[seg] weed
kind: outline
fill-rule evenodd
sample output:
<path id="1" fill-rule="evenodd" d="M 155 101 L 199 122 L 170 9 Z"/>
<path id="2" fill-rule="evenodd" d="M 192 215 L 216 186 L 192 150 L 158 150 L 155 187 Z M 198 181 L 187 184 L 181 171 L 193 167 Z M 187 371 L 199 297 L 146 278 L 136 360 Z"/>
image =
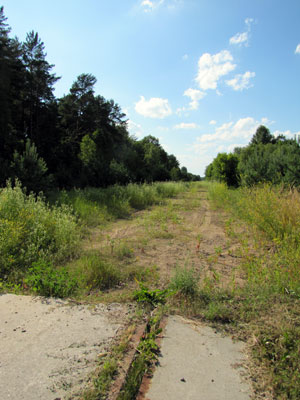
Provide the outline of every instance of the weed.
<path id="1" fill-rule="evenodd" d="M 134 254 L 133 250 L 128 244 L 125 240 L 120 240 L 117 246 L 115 246 L 115 254 L 119 260 L 128 259 L 128 258 L 132 258 Z"/>
<path id="2" fill-rule="evenodd" d="M 184 296 L 192 297 L 196 296 L 198 290 L 198 286 L 199 278 L 193 269 L 189 269 L 186 267 L 182 268 L 176 268 L 175 275 L 171 278 L 170 287 L 172 289 L 176 291 L 180 294 Z"/>
<path id="3" fill-rule="evenodd" d="M 224 302 L 210 302 L 205 312 L 204 311 L 204 316 L 207 320 L 225 323 L 230 323 L 232 320 L 231 311 L 229 306 L 228 308 Z"/>
<path id="4" fill-rule="evenodd" d="M 74 263 L 68 268 L 73 269 L 73 273 L 76 278 L 78 283 L 83 290 L 89 290 L 95 289 L 106 290 L 115 287 L 122 281 L 122 275 L 119 269 L 115 265 L 108 261 L 105 261 L 99 254 L 95 253 L 91 253 L 83 256 Z"/>
<path id="5" fill-rule="evenodd" d="M 130 400 L 135 399 L 141 384 L 143 377 L 145 373 L 151 371 L 152 366 L 154 361 L 155 362 L 158 360 L 159 348 L 156 342 L 156 337 L 162 331 L 159 327 L 160 319 L 159 313 L 157 316 L 152 316 L 149 320 L 147 325 L 146 330 L 143 335 L 137 348 L 137 355 L 132 363 L 130 368 L 124 385 L 117 399 L 120 400 Z"/>
<path id="6" fill-rule="evenodd" d="M 160 304 L 165 304 L 166 300 L 166 298 L 172 294 L 172 292 L 168 289 L 160 290 L 162 289 L 157 289 L 151 290 L 142 283 L 137 281 L 139 285 L 140 289 L 135 291 L 134 294 L 134 299 L 139 303 L 150 305 L 153 308 L 157 307 Z"/>
<path id="7" fill-rule="evenodd" d="M 207 305 L 201 304 L 201 314 L 207 319 L 214 322 L 229 323 L 233 326 L 240 328 L 240 332 L 246 339 L 251 336 L 255 338 L 252 348 L 253 356 L 256 363 L 257 375 L 262 374 L 267 385 L 272 388 L 274 397 L 283 400 L 291 399 L 295 400 L 300 397 L 300 370 L 299 366 L 300 344 L 299 316 L 300 308 L 300 282 L 299 269 L 300 247 L 300 194 L 295 191 L 287 191 L 281 188 L 264 185 L 247 189 L 230 190 L 223 185 L 215 184 L 209 189 L 211 198 L 216 206 L 224 208 L 232 214 L 226 225 L 226 232 L 229 237 L 240 243 L 238 254 L 241 262 L 240 269 L 244 274 L 246 281 L 241 288 L 234 285 L 230 298 L 220 298 L 220 290 L 216 291 L 213 281 L 206 285 L 205 290 L 213 295 Z M 242 234 L 237 233 L 241 230 L 241 221 L 246 225 Z"/>
<path id="8" fill-rule="evenodd" d="M 65 268 L 56 268 L 49 262 L 43 260 L 39 260 L 38 262 L 33 263 L 32 267 L 28 269 L 28 273 L 24 281 L 27 286 L 36 293 L 43 296 L 60 297 L 65 297 L 69 296 L 74 293 L 77 287 L 77 284 L 74 278 L 73 279 Z"/>

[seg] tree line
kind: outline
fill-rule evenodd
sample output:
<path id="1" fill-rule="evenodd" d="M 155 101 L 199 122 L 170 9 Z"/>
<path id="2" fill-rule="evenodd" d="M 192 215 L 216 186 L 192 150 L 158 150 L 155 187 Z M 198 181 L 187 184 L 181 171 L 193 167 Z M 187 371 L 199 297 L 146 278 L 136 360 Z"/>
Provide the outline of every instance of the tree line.
<path id="1" fill-rule="evenodd" d="M 44 44 L 37 33 L 33 31 L 28 33 L 24 42 L 20 42 L 16 37 L 10 37 L 10 30 L 2 6 L 0 12 L 0 185 L 3 186 L 8 178 L 18 178 L 27 189 L 36 192 L 54 187 L 66 188 L 91 186 L 102 187 L 117 183 L 124 184 L 131 182 L 147 182 L 173 180 L 197 180 L 201 177 L 189 173 L 185 167 L 180 168 L 179 163 L 175 156 L 167 154 L 156 138 L 151 135 L 139 140 L 129 135 L 126 116 L 114 100 L 107 100 L 103 96 L 95 94 L 94 87 L 96 83 L 96 77 L 86 73 L 79 75 L 71 87 L 68 94 L 59 99 L 54 96 L 54 85 L 60 79 L 52 71 L 54 66 L 47 61 Z"/>
<path id="2" fill-rule="evenodd" d="M 292 139 L 288 139 L 282 135 L 276 137 L 272 135 L 267 127 L 261 125 L 257 129 L 249 144 L 244 148 L 239 147 L 234 149 L 233 153 L 219 153 L 212 162 L 206 167 L 205 174 L 206 179 L 224 182 L 229 186 L 252 186 L 261 183 L 283 184 L 290 186 L 300 186 L 300 153 L 299 138 Z"/>

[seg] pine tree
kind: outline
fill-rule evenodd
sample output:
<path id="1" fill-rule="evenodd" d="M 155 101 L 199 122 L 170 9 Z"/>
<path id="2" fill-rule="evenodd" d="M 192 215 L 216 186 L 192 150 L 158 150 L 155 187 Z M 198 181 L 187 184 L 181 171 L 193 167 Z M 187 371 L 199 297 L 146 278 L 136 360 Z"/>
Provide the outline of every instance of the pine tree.
<path id="1" fill-rule="evenodd" d="M 23 105 L 23 130 L 26 136 L 35 142 L 39 148 L 40 137 L 39 136 L 43 130 L 41 124 L 43 114 L 47 111 L 47 107 L 54 101 L 53 87 L 55 83 L 59 78 L 50 72 L 53 66 L 46 61 L 46 54 L 44 50 L 44 44 L 39 37 L 38 33 L 32 31 L 27 34 L 26 40 L 22 46 L 22 58 L 25 69 L 25 79 Z"/>

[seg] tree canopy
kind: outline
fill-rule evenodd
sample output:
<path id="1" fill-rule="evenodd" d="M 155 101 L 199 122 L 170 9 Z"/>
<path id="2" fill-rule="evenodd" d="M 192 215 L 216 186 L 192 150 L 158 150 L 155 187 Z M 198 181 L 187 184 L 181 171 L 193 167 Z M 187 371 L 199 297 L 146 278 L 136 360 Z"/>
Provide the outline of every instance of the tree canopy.
<path id="1" fill-rule="evenodd" d="M 52 72 L 54 66 L 48 62 L 44 44 L 36 31 L 29 31 L 23 44 L 16 38 L 11 38 L 3 7 L 0 7 L 0 184 L 4 185 L 8 178 L 18 178 L 30 190 L 38 191 L 46 189 L 51 183 L 57 187 L 105 186 L 116 183 L 165 181 L 171 179 L 191 180 L 201 178 L 188 173 L 182 173 L 175 155 L 168 155 L 154 136 L 148 136 L 139 141 L 129 135 L 126 117 L 117 103 L 113 99 L 108 100 L 95 92 L 96 77 L 88 73 L 80 74 L 73 83 L 68 93 L 61 98 L 54 97 L 54 85 L 60 78 Z"/>
<path id="2" fill-rule="evenodd" d="M 283 184 L 295 186 L 300 186 L 300 147 L 297 140 L 288 139 L 281 135 L 276 137 L 270 133 L 269 129 L 264 126 L 259 126 L 247 147 L 235 149 L 234 154 L 220 153 L 206 169 L 205 175 L 207 179 L 224 182 L 230 186 L 236 186 L 238 185 L 251 186 L 259 183 L 268 182 L 275 184 Z"/>

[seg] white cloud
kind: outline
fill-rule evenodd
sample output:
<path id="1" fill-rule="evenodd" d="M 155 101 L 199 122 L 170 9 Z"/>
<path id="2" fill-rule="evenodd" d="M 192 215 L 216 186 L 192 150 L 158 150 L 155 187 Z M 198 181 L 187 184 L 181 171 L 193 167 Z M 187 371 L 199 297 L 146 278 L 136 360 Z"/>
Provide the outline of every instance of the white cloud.
<path id="1" fill-rule="evenodd" d="M 143 0 L 141 3 L 141 5 L 143 8 L 145 12 L 149 12 L 153 10 L 158 4 L 153 1 L 147 0 Z"/>
<path id="2" fill-rule="evenodd" d="M 162 119 L 172 114 L 172 111 L 168 101 L 168 99 L 156 98 L 151 98 L 147 101 L 144 97 L 145 96 L 141 96 L 140 100 L 135 104 L 135 108 L 136 112 L 144 116 L 144 117 L 157 118 Z"/>
<path id="3" fill-rule="evenodd" d="M 151 12 L 155 10 L 164 5 L 165 5 L 167 9 L 172 10 L 176 8 L 176 6 L 180 5 L 182 1 L 180 0 L 144 0 L 140 2 L 140 6 L 141 6 L 144 12 Z"/>
<path id="4" fill-rule="evenodd" d="M 214 120 L 212 120 L 208 123 L 211 125 L 215 125 L 217 122 Z"/>
<path id="5" fill-rule="evenodd" d="M 202 144 L 202 143 L 206 144 L 209 143 L 214 146 L 222 141 L 230 142 L 230 141 L 238 139 L 242 139 L 245 141 L 249 141 L 255 133 L 258 126 L 262 124 L 262 120 L 258 121 L 251 117 L 248 117 L 239 119 L 236 123 L 232 122 L 226 123 L 215 129 L 215 133 L 209 134 L 205 134 L 197 138 L 197 143 Z"/>
<path id="6" fill-rule="evenodd" d="M 273 132 L 273 135 L 276 137 L 280 136 L 278 135 L 282 135 L 284 136 L 288 139 L 294 139 L 295 137 L 296 135 L 296 137 L 300 135 L 300 131 L 296 132 L 291 132 L 290 130 L 282 131 L 277 130 Z"/>
<path id="7" fill-rule="evenodd" d="M 247 18 L 245 19 L 245 23 L 247 26 L 248 30 L 252 29 L 251 28 L 251 25 L 254 21 L 254 19 L 252 18 Z"/>
<path id="8" fill-rule="evenodd" d="M 230 44 L 235 44 L 240 45 L 244 43 L 248 43 L 248 32 L 241 32 L 243 33 L 238 33 L 229 39 Z"/>
<path id="9" fill-rule="evenodd" d="M 191 110 L 195 110 L 198 109 L 199 101 L 200 100 L 206 95 L 206 93 L 196 89 L 188 88 L 190 89 L 185 90 L 184 95 L 185 96 L 190 97 L 191 101 L 189 104 Z"/>
<path id="10" fill-rule="evenodd" d="M 300 43 L 299 43 L 296 48 L 295 50 L 295 54 L 300 54 Z"/>
<path id="11" fill-rule="evenodd" d="M 219 79 L 223 76 L 234 70 L 236 67 L 236 65 L 232 63 L 233 58 L 230 52 L 226 50 L 222 50 L 222 51 L 214 55 L 208 53 L 204 53 L 199 59 L 198 64 L 198 71 L 196 81 L 201 89 L 205 90 L 210 89 L 216 89 Z"/>
<path id="12" fill-rule="evenodd" d="M 247 89 L 253 86 L 254 85 L 250 83 L 250 79 L 255 77 L 255 72 L 252 72 L 248 71 L 243 74 L 239 74 L 235 76 L 235 78 L 226 81 L 227 85 L 231 87 L 236 91 L 240 90 L 241 91 L 245 89 Z"/>
<path id="13" fill-rule="evenodd" d="M 215 143 L 202 143 L 198 141 L 192 145 L 192 150 L 197 154 L 201 154 L 201 155 L 211 149 L 215 149 L 216 147 Z"/>
<path id="14" fill-rule="evenodd" d="M 255 21 L 251 18 L 246 18 L 245 21 L 246 27 L 246 31 L 244 32 L 238 33 L 231 37 L 229 41 L 230 44 L 233 45 L 243 45 L 248 46 L 249 42 L 251 28 L 251 24 Z"/>
<path id="15" fill-rule="evenodd" d="M 182 116 L 182 115 L 184 112 L 186 117 L 187 116 L 190 114 L 187 112 L 189 110 L 185 107 L 181 107 L 176 109 L 176 114 L 180 116 Z"/>
<path id="16" fill-rule="evenodd" d="M 138 138 L 140 138 L 144 136 L 144 132 L 143 131 L 142 126 L 136 123 L 131 120 L 128 120 L 127 123 L 128 130 L 130 134 Z"/>
<path id="17" fill-rule="evenodd" d="M 187 129 L 185 130 L 192 129 L 197 129 L 198 127 L 199 126 L 195 123 L 181 123 L 176 125 L 175 124 L 174 129 Z"/>

